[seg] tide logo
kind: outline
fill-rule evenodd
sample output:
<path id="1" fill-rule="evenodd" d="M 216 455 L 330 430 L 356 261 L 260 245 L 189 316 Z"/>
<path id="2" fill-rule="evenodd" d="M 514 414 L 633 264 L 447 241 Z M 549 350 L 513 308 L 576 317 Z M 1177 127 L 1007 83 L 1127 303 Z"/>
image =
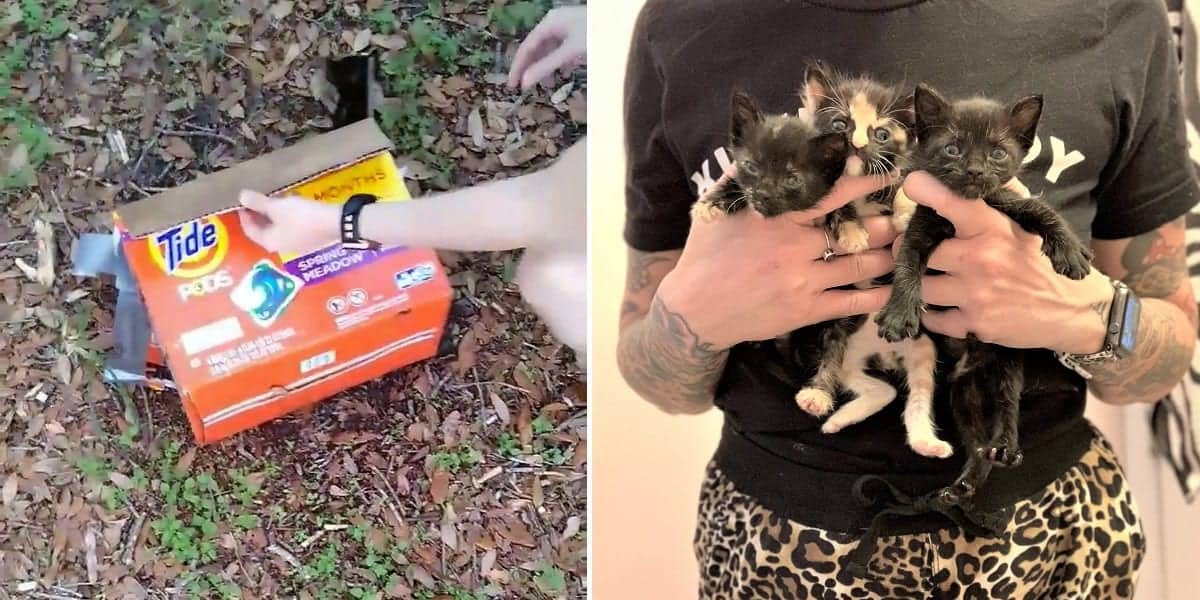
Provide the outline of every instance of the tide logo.
<path id="1" fill-rule="evenodd" d="M 222 263 L 228 248 L 228 234 L 220 219 L 214 216 L 210 216 L 185 223 L 166 230 L 148 240 L 150 256 L 154 263 L 167 274 L 181 278 L 197 278 L 208 274 L 214 270 Z"/>

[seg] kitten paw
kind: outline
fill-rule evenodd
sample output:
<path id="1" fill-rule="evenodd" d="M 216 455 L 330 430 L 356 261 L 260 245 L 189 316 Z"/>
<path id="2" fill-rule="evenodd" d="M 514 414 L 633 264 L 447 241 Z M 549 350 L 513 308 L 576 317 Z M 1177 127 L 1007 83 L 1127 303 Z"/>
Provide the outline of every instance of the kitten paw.
<path id="1" fill-rule="evenodd" d="M 692 205 L 691 214 L 692 221 L 710 222 L 725 214 L 714 202 L 698 201 Z"/>
<path id="2" fill-rule="evenodd" d="M 897 212 L 892 215 L 891 221 L 893 225 L 897 231 L 897 232 L 902 233 L 906 232 L 911 221 L 913 213 L 909 212 Z"/>
<path id="3" fill-rule="evenodd" d="M 1056 250 L 1048 254 L 1054 267 L 1055 271 L 1073 280 L 1081 280 L 1089 274 L 1092 267 L 1091 262 L 1092 254 L 1089 249 L 1079 247 L 1065 250 Z"/>
<path id="4" fill-rule="evenodd" d="M 1019 466 L 1023 461 L 1023 452 L 1013 444 L 1005 443 L 987 448 L 986 458 L 995 465 L 1008 468 Z"/>
<path id="5" fill-rule="evenodd" d="M 896 342 L 906 339 L 914 338 L 918 335 L 920 326 L 919 311 L 911 311 L 899 310 L 886 307 L 876 315 L 875 322 L 878 327 L 879 336 L 890 342 Z"/>
<path id="6" fill-rule="evenodd" d="M 818 388 L 805 388 L 796 393 L 795 400 L 799 407 L 807 413 L 817 417 L 822 417 L 828 414 L 831 410 L 833 406 L 833 396 L 828 392 Z"/>
<path id="7" fill-rule="evenodd" d="M 909 445 L 917 454 L 928 457 L 935 458 L 949 458 L 953 453 L 953 448 L 948 442 L 935 438 L 930 439 L 910 440 Z"/>
<path id="8" fill-rule="evenodd" d="M 856 222 L 847 222 L 839 225 L 837 234 L 838 244 L 848 253 L 853 254 L 865 251 L 869 246 L 869 237 L 867 232 L 861 224 Z"/>
<path id="9" fill-rule="evenodd" d="M 944 489 L 939 494 L 939 499 L 948 504 L 961 504 L 974 496 L 976 490 L 972 484 L 961 480 Z"/>

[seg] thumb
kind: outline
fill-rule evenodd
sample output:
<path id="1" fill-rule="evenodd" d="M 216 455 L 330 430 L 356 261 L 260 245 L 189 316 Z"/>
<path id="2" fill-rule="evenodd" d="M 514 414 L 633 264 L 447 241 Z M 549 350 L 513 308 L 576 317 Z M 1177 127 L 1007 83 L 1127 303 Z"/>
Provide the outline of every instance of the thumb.
<path id="1" fill-rule="evenodd" d="M 824 216 L 851 202 L 856 199 L 864 197 L 886 187 L 894 182 L 895 178 L 890 175 L 863 175 L 859 176 L 843 176 L 839 177 L 827 194 L 812 207 L 806 210 L 797 212 L 792 218 L 798 222 L 807 222 Z"/>
<path id="2" fill-rule="evenodd" d="M 238 198 L 241 205 L 246 208 L 254 212 L 266 215 L 269 215 L 269 207 L 271 200 L 268 196 L 252 190 L 242 190 Z"/>
<path id="3" fill-rule="evenodd" d="M 974 199 L 965 199 L 952 191 L 931 175 L 923 171 L 916 171 L 906 176 L 903 186 L 904 193 L 914 201 L 930 208 L 954 225 L 957 237 L 968 238 L 977 236 L 999 225 L 995 218 L 999 214 L 982 200 Z"/>

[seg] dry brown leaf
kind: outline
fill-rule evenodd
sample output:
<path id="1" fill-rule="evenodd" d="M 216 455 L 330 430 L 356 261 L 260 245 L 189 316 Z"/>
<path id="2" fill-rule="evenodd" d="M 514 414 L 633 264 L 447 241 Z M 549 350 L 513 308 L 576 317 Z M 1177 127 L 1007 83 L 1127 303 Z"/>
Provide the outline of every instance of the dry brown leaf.
<path id="1" fill-rule="evenodd" d="M 193 446 L 179 458 L 175 466 L 175 471 L 180 477 L 190 473 L 191 466 L 196 457 L 197 451 L 197 447 Z"/>
<path id="2" fill-rule="evenodd" d="M 121 473 L 115 471 L 109 472 L 109 480 L 118 487 L 125 490 L 133 489 L 134 485 L 133 481 L 127 476 Z"/>
<path id="3" fill-rule="evenodd" d="M 485 141 L 483 123 L 480 109 L 477 105 L 468 115 L 468 132 L 477 148 L 482 149 L 485 147 L 486 139 Z"/>
<path id="4" fill-rule="evenodd" d="M 366 4 L 366 9 L 372 11 L 376 10 L 380 8 L 385 4 L 385 0 L 367 0 L 365 4 Z"/>
<path id="5" fill-rule="evenodd" d="M 517 422 L 519 437 L 523 445 L 528 445 L 532 443 L 533 436 L 531 423 L 532 421 L 531 410 L 528 402 L 522 401 L 518 415 Z"/>
<path id="6" fill-rule="evenodd" d="M 490 399 L 494 409 L 496 412 L 498 417 L 505 426 L 509 425 L 511 421 L 511 414 L 505 402 L 494 392 L 490 392 Z"/>
<path id="7" fill-rule="evenodd" d="M 273 17 L 278 20 L 283 20 L 293 12 L 294 2 L 290 1 L 282 1 L 276 3 L 271 7 L 270 12 Z"/>
<path id="8" fill-rule="evenodd" d="M 568 519 L 565 527 L 560 539 L 561 541 L 565 541 L 575 536 L 580 531 L 581 523 L 581 519 L 577 516 L 570 516 Z"/>
<path id="9" fill-rule="evenodd" d="M 527 163 L 539 154 L 538 150 L 527 146 L 511 149 L 502 152 L 499 156 L 499 161 L 506 167 L 517 167 Z"/>
<path id="10" fill-rule="evenodd" d="M 106 45 L 120 37 L 125 30 L 128 24 L 128 19 L 124 17 L 119 17 L 114 20 L 109 32 L 103 40 L 101 45 Z"/>
<path id="11" fill-rule="evenodd" d="M 448 472 L 442 469 L 436 469 L 431 479 L 430 492 L 433 503 L 440 504 L 446 500 L 449 491 L 450 475 Z"/>
<path id="12" fill-rule="evenodd" d="M 369 28 L 359 31 L 352 40 L 351 47 L 352 51 L 356 53 L 365 50 L 370 45 L 371 39 L 371 32 Z"/>
<path id="13" fill-rule="evenodd" d="M 18 492 L 18 486 L 21 478 L 15 473 L 11 473 L 7 479 L 0 493 L 0 504 L 9 505 L 14 501 Z"/>
<path id="14" fill-rule="evenodd" d="M 459 344 L 455 368 L 461 374 L 475 366 L 477 362 L 478 343 L 475 335 L 473 331 L 468 331 L 463 337 Z"/>
<path id="15" fill-rule="evenodd" d="M 193 159 L 197 156 L 191 146 L 183 139 L 179 137 L 168 137 L 164 139 L 163 148 L 169 154 L 177 158 L 184 159 Z"/>

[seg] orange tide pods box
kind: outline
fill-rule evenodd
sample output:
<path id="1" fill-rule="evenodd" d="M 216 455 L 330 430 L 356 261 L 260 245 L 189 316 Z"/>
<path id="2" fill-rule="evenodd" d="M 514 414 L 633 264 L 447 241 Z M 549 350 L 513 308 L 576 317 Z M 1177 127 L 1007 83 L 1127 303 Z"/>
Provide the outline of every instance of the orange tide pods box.
<path id="1" fill-rule="evenodd" d="M 143 297 L 157 344 L 165 357 L 197 441 L 210 444 L 398 368 L 434 356 L 443 332 L 453 292 L 434 251 L 423 248 L 394 247 L 361 251 L 344 249 L 338 244 L 295 255 L 271 254 L 246 237 L 240 226 L 238 192 L 245 188 L 277 196 L 294 194 L 337 205 L 358 193 L 374 194 L 383 202 L 408 200 L 408 192 L 389 152 L 391 144 L 370 118 L 197 179 L 179 187 L 117 209 L 115 219 L 123 250 Z"/>

